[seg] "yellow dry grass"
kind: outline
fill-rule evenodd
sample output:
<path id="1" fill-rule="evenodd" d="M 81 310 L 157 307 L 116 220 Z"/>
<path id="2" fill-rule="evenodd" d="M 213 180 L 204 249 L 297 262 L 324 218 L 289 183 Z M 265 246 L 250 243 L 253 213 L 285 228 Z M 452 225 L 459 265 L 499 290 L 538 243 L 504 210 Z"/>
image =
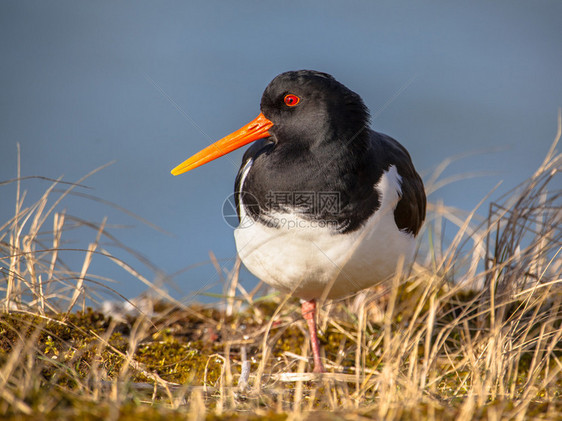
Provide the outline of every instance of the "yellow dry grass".
<path id="1" fill-rule="evenodd" d="M 478 219 L 477 207 L 468 213 L 432 202 L 416 264 L 406 273 L 400 273 L 389 284 L 368 290 L 351 299 L 322 303 L 318 317 L 328 374 L 310 374 L 310 351 L 296 303 L 288 297 L 259 296 L 259 288 L 247 292 L 238 282 L 239 261 L 226 280 L 222 311 L 184 306 L 128 264 L 105 250 L 100 239 L 111 235 L 105 220 L 94 226 L 93 242 L 79 251 L 83 260 L 79 270 L 71 270 L 61 258 L 66 231 L 86 222 L 57 211 L 59 203 L 88 176 L 70 185 L 56 179 L 36 203 L 26 206 L 18 173 L 14 217 L 0 227 L 0 282 L 2 317 L 0 323 L 0 414 L 6 419 L 19 417 L 85 419 L 266 419 L 492 419 L 562 419 L 562 321 L 562 220 L 560 178 L 562 155 L 555 152 L 561 130 L 539 169 L 523 184 L 491 204 L 487 218 Z M 153 289 L 153 314 L 138 314 L 122 323 L 85 310 L 87 305 L 97 301 L 96 288 L 110 290 L 105 279 L 90 274 L 93 255 L 108 259 Z M 198 341 L 180 342 L 173 327 L 181 324 L 201 327 Z M 165 357 L 172 345 L 191 358 L 194 375 L 185 376 L 185 357 Z M 456 236 L 445 245 L 440 239 L 446 222 L 458 226 Z M 148 348 L 164 352 L 159 364 L 147 352 Z M 442 167 L 430 181 L 437 184 Z"/>

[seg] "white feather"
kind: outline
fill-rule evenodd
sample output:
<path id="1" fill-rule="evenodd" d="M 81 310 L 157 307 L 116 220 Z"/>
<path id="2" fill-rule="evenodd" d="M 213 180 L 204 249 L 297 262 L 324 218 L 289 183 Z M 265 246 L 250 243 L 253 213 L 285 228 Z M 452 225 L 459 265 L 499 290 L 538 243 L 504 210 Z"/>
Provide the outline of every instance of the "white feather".
<path id="1" fill-rule="evenodd" d="M 394 274 L 398 263 L 403 259 L 406 264 L 412 260 L 415 246 L 414 236 L 397 228 L 393 212 L 400 198 L 401 179 L 395 167 L 391 165 L 374 187 L 379 194 L 380 207 L 361 228 L 351 233 L 341 234 L 317 221 L 308 221 L 293 213 L 282 213 L 271 215 L 280 227 L 269 227 L 258 222 L 247 224 L 248 219 L 242 200 L 240 204 L 241 223 L 234 233 L 238 252 L 245 266 L 260 279 L 278 289 L 306 300 L 325 296 L 329 298 L 343 297 L 386 280 Z M 252 164 L 250 160 L 242 171 L 241 188 Z"/>

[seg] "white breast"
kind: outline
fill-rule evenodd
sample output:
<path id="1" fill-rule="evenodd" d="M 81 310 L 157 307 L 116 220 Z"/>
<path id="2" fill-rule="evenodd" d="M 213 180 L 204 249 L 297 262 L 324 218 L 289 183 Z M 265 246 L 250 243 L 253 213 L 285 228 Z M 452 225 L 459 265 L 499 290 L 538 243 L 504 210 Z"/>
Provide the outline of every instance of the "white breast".
<path id="1" fill-rule="evenodd" d="M 249 225 L 244 205 L 240 203 L 241 223 L 234 233 L 238 252 L 245 266 L 256 276 L 273 287 L 306 300 L 322 297 L 325 291 L 328 298 L 339 298 L 384 281 L 393 275 L 402 256 L 406 264 L 412 260 L 415 246 L 414 236 L 398 229 L 395 222 L 393 212 L 400 198 L 400 177 L 395 167 L 391 166 L 374 187 L 379 194 L 380 207 L 359 230 L 346 234 L 341 234 L 317 221 L 308 221 L 293 213 L 282 213 L 270 215 L 279 227 L 267 226 L 258 222 Z M 242 186 L 253 162 L 249 161 L 244 168 L 241 181 Z"/>

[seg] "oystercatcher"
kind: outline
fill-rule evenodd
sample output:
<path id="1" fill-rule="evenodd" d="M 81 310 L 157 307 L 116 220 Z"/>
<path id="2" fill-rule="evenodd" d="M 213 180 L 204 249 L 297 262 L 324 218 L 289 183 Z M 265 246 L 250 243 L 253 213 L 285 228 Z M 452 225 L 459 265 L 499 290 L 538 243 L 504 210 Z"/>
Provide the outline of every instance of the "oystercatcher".
<path id="1" fill-rule="evenodd" d="M 426 199 L 423 184 L 413 165 L 407 150 L 393 138 L 369 129 L 369 112 L 359 95 L 349 89 L 328 74 L 315 71 L 303 70 L 283 73 L 274 78 L 264 91 L 258 117 L 240 129 L 199 152 L 172 170 L 173 176 L 186 172 L 256 140 L 246 152 L 235 182 L 235 198 L 240 223 L 234 232 L 237 249 L 243 263 L 257 277 L 275 288 L 300 298 L 302 303 L 302 313 L 308 324 L 314 360 L 314 372 L 323 372 L 315 319 L 316 299 L 343 297 L 389 279 L 395 272 L 400 261 L 409 262 L 413 258 L 416 237 L 425 218 Z"/>

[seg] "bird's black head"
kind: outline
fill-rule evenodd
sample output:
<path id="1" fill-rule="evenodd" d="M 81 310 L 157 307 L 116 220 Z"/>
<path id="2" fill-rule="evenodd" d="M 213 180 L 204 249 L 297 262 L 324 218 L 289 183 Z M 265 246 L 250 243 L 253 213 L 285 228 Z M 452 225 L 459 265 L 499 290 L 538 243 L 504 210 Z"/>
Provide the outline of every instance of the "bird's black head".
<path id="1" fill-rule="evenodd" d="M 289 151 L 295 156 L 295 151 L 307 150 L 316 152 L 313 156 L 320 157 L 319 150 L 325 155 L 346 152 L 356 152 L 350 154 L 350 159 L 361 152 L 368 142 L 367 127 L 369 116 L 368 110 L 359 96 L 327 74 L 314 71 L 303 70 L 283 73 L 277 76 L 266 88 L 262 97 L 261 106 L 262 113 L 248 124 L 197 153 L 172 170 L 172 174 L 177 175 L 198 167 L 258 139 L 269 138 L 282 150 Z"/>
<path id="2" fill-rule="evenodd" d="M 280 144 L 286 142 L 296 142 L 301 143 L 303 147 L 312 148 L 326 142 L 341 142 L 346 144 L 355 139 L 360 139 L 369 121 L 369 113 L 360 96 L 337 81 L 330 74 L 307 70 L 285 72 L 274 78 L 264 91 L 261 102 L 261 111 L 273 124 L 269 131 L 274 141 Z"/>

